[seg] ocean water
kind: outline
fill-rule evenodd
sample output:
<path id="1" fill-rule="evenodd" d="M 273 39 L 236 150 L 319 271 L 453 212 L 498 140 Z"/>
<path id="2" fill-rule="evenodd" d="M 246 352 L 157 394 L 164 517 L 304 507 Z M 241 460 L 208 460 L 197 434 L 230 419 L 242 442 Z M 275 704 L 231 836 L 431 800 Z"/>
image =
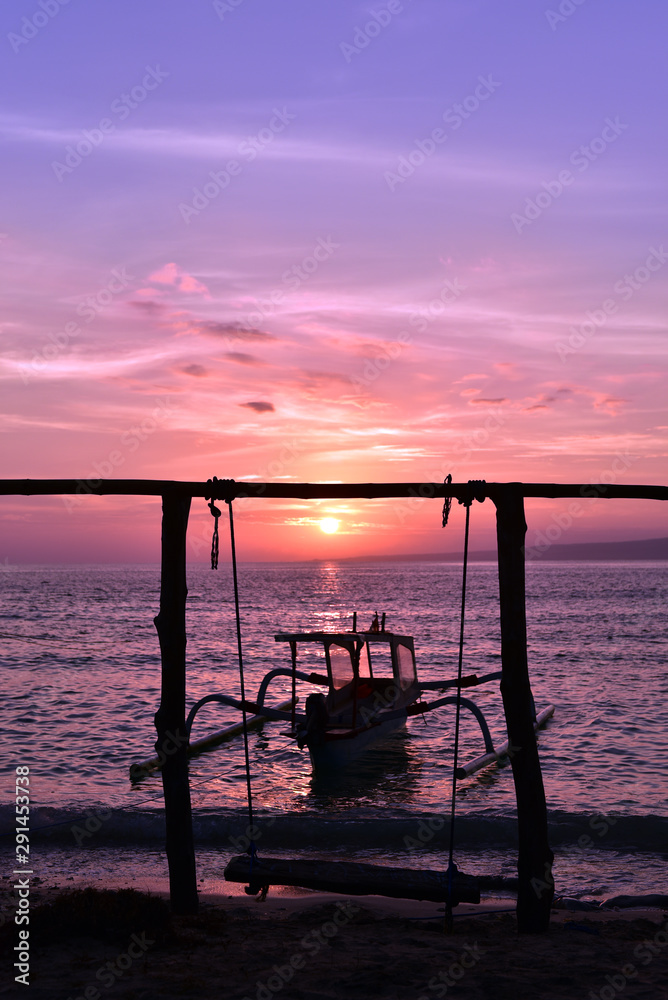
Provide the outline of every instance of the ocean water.
<path id="1" fill-rule="evenodd" d="M 32 843 L 50 872 L 164 872 L 161 781 L 158 773 L 133 786 L 127 768 L 153 755 L 153 718 L 160 697 L 160 656 L 153 618 L 159 608 L 158 566 L 8 567 L 1 572 L 2 713 L 5 747 L 0 815 L 5 833 L 13 830 L 10 783 L 16 765 L 30 766 Z M 538 737 L 560 890 L 595 894 L 668 890 L 665 868 L 668 833 L 666 741 L 668 730 L 667 626 L 668 562 L 542 563 L 527 566 L 527 607 L 530 673 L 537 709 L 554 703 L 555 715 Z M 442 863 L 445 850 L 452 779 L 454 708 L 446 708 L 414 720 L 336 779 L 313 780 L 309 759 L 284 733 L 285 723 L 270 723 L 250 734 L 252 788 L 260 851 L 355 856 L 418 867 Z M 264 674 L 275 666 L 289 666 L 286 647 L 272 638 L 279 631 L 350 629 L 354 610 L 363 628 L 377 612 L 386 612 L 388 630 L 414 635 L 419 678 L 426 680 L 454 677 L 457 666 L 462 567 L 450 563 L 316 563 L 239 565 L 246 692 L 253 697 Z M 223 562 L 217 573 L 198 563 L 188 568 L 188 705 L 213 692 L 240 696 L 231 573 Z M 227 855 L 243 849 L 247 821 L 243 743 L 237 739 L 191 761 L 192 803 L 200 863 L 208 873 L 219 872 Z M 493 767 L 457 784 L 456 858 L 469 870 L 514 874 L 515 806 L 511 768 Z M 501 668 L 497 572 L 493 563 L 469 565 L 463 673 L 487 673 Z M 506 740 L 498 682 L 465 693 L 482 707 L 496 743 Z M 238 720 L 238 712 L 213 704 L 200 711 L 193 732 L 194 739 Z M 463 711 L 459 763 L 483 753 L 482 737 L 473 717 Z M 274 681 L 266 702 L 277 703 L 289 695 L 289 678 Z M 316 662 L 304 660 L 301 669 L 317 669 Z"/>

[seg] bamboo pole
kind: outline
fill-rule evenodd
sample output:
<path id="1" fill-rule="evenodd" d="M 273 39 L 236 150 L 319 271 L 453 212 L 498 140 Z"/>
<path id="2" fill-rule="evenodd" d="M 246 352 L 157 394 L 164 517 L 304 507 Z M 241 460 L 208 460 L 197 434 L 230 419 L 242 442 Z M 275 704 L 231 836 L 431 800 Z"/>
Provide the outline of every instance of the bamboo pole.
<path id="1" fill-rule="evenodd" d="M 191 757 L 218 746 L 222 743 L 243 733 L 243 723 L 239 722 L 228 726 L 207 736 L 191 742 L 186 747 L 188 756 Z M 165 759 L 165 754 L 132 764 L 129 768 L 129 776 L 132 781 L 139 781 L 163 766 Z M 247 728 L 259 727 L 268 721 L 265 715 L 254 715 L 247 718 Z M 291 698 L 272 707 L 278 711 L 284 711 L 293 710 L 295 703 Z"/>
<path id="2" fill-rule="evenodd" d="M 184 914 L 197 912 L 198 903 L 188 766 L 188 741 L 185 724 L 186 674 L 186 535 L 191 499 L 187 497 L 165 495 L 163 501 L 160 610 L 155 622 L 160 644 L 162 664 L 161 702 L 155 717 L 157 736 L 155 747 L 157 755 L 164 759 L 162 774 L 165 807 L 166 849 L 169 872 L 171 906 L 175 913 Z"/>
<path id="3" fill-rule="evenodd" d="M 528 670 L 525 595 L 524 545 L 527 527 L 525 519 L 521 484 L 496 498 L 502 670 L 501 689 L 507 726 L 510 757 L 516 794 L 518 821 L 518 887 L 517 910 L 518 931 L 522 933 L 542 933 L 548 930 L 554 890 L 552 871 L 553 854 L 548 843 L 547 809 L 533 720 L 533 703 Z"/>
<path id="4" fill-rule="evenodd" d="M 510 746 L 509 741 L 506 741 L 492 752 L 480 756 L 470 761 L 457 769 L 457 779 L 463 779 L 469 777 L 476 772 L 493 764 L 502 762 L 507 757 Z M 552 717 L 555 711 L 555 705 L 549 705 L 538 715 L 533 729 L 536 731 Z"/>

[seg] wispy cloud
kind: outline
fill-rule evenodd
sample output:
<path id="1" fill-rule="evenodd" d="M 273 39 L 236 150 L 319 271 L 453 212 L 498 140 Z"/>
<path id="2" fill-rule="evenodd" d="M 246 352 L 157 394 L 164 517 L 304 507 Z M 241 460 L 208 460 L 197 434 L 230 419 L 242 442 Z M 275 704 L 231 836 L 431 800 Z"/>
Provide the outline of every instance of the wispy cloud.
<path id="1" fill-rule="evenodd" d="M 228 340 L 237 340 L 251 342 L 269 342 L 277 339 L 273 334 L 253 328 L 245 328 L 233 322 L 223 322 L 207 320 L 199 320 L 188 318 L 175 320 L 173 326 L 182 332 L 201 334 L 215 338 L 220 338 Z"/>
<path id="2" fill-rule="evenodd" d="M 241 352 L 226 352 L 223 356 L 227 359 L 236 363 L 251 366 L 262 366 L 267 363 L 252 355 Z"/>
<path id="3" fill-rule="evenodd" d="M 275 412 L 275 407 L 271 402 L 265 401 L 248 401 L 237 405 L 248 408 L 257 413 Z"/>

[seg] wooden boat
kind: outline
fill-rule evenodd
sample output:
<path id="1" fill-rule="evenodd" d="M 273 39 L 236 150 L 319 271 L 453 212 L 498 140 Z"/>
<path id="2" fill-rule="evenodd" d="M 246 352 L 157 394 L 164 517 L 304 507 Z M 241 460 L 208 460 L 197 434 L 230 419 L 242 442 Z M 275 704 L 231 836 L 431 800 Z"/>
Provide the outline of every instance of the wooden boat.
<path id="1" fill-rule="evenodd" d="M 468 688 L 501 678 L 500 671 L 481 676 L 467 675 L 460 679 L 418 681 L 413 637 L 386 631 L 384 614 L 380 625 L 376 616 L 369 631 L 357 631 L 355 618 L 352 632 L 333 632 L 282 633 L 274 637 L 276 641 L 290 643 L 292 658 L 292 669 L 278 669 L 266 674 L 257 701 L 261 705 L 272 677 L 280 674 L 293 676 L 293 691 L 296 679 L 327 686 L 327 694 L 311 694 L 306 699 L 304 716 L 296 716 L 293 708 L 293 728 L 288 734 L 309 751 L 314 772 L 330 771 L 344 767 L 356 758 L 370 745 L 405 725 L 408 717 L 457 703 L 457 695 L 441 697 L 429 703 L 420 700 L 425 692 L 459 687 Z M 476 703 L 460 695 L 460 707 L 472 713 L 479 724 L 486 752 L 458 769 L 457 777 L 467 777 L 479 770 L 506 757 L 510 750 L 507 742 L 496 750 L 484 714 Z M 326 673 L 313 672 L 308 674 L 297 669 L 299 646 L 310 646 L 325 663 Z M 554 705 L 548 705 L 534 720 L 535 730 L 544 725 L 554 712 Z"/>
<path id="2" fill-rule="evenodd" d="M 306 699 L 305 714 L 290 733 L 301 748 L 307 747 L 315 770 L 339 768 L 353 760 L 372 743 L 405 726 L 409 708 L 419 699 L 421 689 L 417 680 L 413 637 L 373 628 L 369 631 L 284 633 L 275 636 L 276 641 L 290 643 L 295 667 L 299 648 L 304 646 L 317 647 L 321 658 L 325 660 L 327 675 L 314 673 L 308 675 L 309 682 L 327 685 L 327 694 L 313 693 Z"/>
<path id="3" fill-rule="evenodd" d="M 194 718 L 205 704 L 216 702 L 248 713 L 246 727 L 261 725 L 266 720 L 288 721 L 292 726 L 286 734 L 296 741 L 301 749 L 308 749 L 314 773 L 324 774 L 343 769 L 373 744 L 405 726 L 407 719 L 459 701 L 460 707 L 471 712 L 478 722 L 484 742 L 485 753 L 457 769 L 457 778 L 463 778 L 508 756 L 510 751 L 507 743 L 495 749 L 485 717 L 477 704 L 462 695 L 447 695 L 430 702 L 421 701 L 424 692 L 471 687 L 501 678 L 501 672 L 424 682 L 418 680 L 413 636 L 385 631 L 385 614 L 380 623 L 377 614 L 368 631 L 357 631 L 355 614 L 352 631 L 280 633 L 274 636 L 275 641 L 289 644 L 292 666 L 272 669 L 264 677 L 255 700 L 242 701 L 223 694 L 210 694 L 193 705 L 186 722 L 190 754 L 202 752 L 242 732 L 240 723 L 195 741 L 190 739 Z M 291 678 L 292 697 L 273 708 L 264 705 L 271 680 L 279 676 Z M 130 766 L 132 780 L 139 780 L 162 765 L 162 758 L 153 758 Z M 304 713 L 297 713 L 296 681 L 325 688 L 326 692 L 310 693 L 306 699 Z M 554 712 L 554 706 L 549 705 L 535 718 L 535 730 L 544 724 Z M 321 668 L 307 672 L 298 668 L 300 654 Z"/>

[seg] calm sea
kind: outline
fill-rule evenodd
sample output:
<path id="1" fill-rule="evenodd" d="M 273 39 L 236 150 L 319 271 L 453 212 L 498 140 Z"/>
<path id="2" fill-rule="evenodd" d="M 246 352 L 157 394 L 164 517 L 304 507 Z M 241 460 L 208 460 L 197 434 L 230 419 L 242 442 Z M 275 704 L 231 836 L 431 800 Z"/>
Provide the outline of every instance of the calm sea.
<path id="1" fill-rule="evenodd" d="M 41 852 L 46 871 L 130 872 L 137 864 L 163 872 L 161 781 L 156 775 L 133 787 L 128 778 L 129 765 L 151 756 L 160 687 L 159 647 L 152 619 L 158 610 L 159 568 L 155 566 L 6 567 L 1 570 L 2 705 L 5 752 L 2 803 L 11 803 L 13 768 L 30 766 L 34 851 Z M 545 563 L 526 567 L 530 673 L 538 710 L 552 702 L 557 713 L 538 737 L 560 890 L 604 895 L 622 891 L 667 891 L 665 868 L 668 828 L 666 745 L 668 726 L 667 630 L 668 562 Z M 250 734 L 250 752 L 260 851 L 364 856 L 419 867 L 441 861 L 451 789 L 454 709 L 447 708 L 415 720 L 336 781 L 313 781 L 308 756 L 297 749 L 276 722 Z M 354 610 L 363 628 L 376 611 L 386 613 L 388 630 L 414 635 L 419 675 L 424 680 L 456 675 L 462 568 L 453 564 L 320 562 L 293 564 L 242 564 L 239 569 L 247 694 L 252 696 L 269 668 L 290 665 L 273 635 L 279 631 L 351 628 Z M 189 568 L 188 627 L 188 703 L 214 692 L 240 696 L 230 568 L 222 563 L 218 573 L 198 564 Z M 192 798 L 200 864 L 219 873 L 227 854 L 236 853 L 246 825 L 243 745 L 239 738 L 191 763 Z M 513 874 L 515 834 L 512 770 L 494 767 L 458 784 L 457 856 L 469 870 Z M 474 563 L 469 567 L 464 673 L 486 673 L 500 668 L 497 574 L 494 564 Z M 484 710 L 496 743 L 506 739 L 498 681 L 470 694 Z M 239 719 L 233 711 L 214 704 L 199 713 L 193 739 Z M 476 722 L 464 713 L 460 762 L 484 751 Z M 269 704 L 287 697 L 290 682 L 279 678 L 270 689 Z M 3 830 L 14 829 L 8 805 L 2 807 Z"/>

